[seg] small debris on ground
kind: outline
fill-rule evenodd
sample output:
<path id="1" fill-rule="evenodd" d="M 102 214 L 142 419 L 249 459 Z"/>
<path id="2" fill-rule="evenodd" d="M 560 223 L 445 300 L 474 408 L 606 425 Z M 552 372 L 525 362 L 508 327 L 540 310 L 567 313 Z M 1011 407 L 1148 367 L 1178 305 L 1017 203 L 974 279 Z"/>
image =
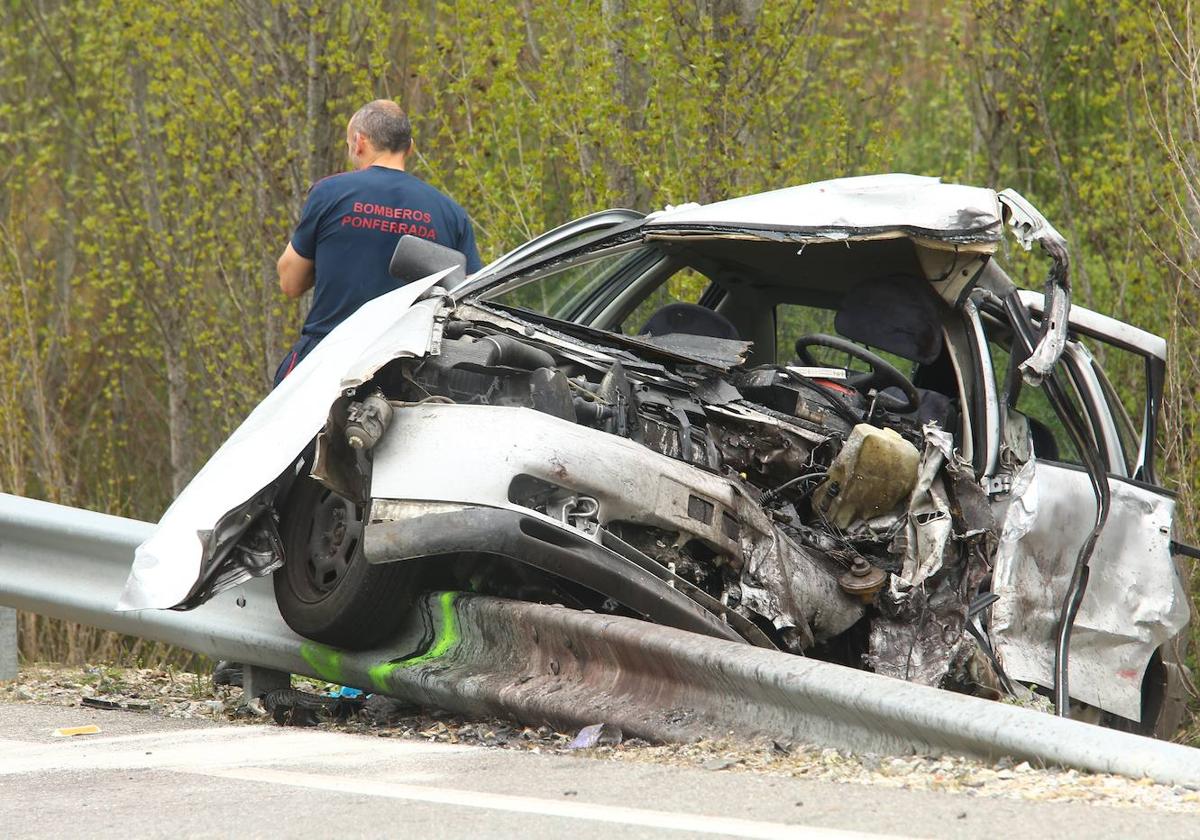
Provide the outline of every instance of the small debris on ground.
<path id="1" fill-rule="evenodd" d="M 587 726 L 581 729 L 577 735 L 567 745 L 567 749 L 573 750 L 618 745 L 623 741 L 623 733 L 619 728 L 608 724 L 601 723 Z"/>
<path id="2" fill-rule="evenodd" d="M 85 696 L 81 698 L 80 705 L 84 707 L 96 708 L 110 710 L 118 710 L 123 708 L 122 704 L 118 702 Z"/>
<path id="3" fill-rule="evenodd" d="M 419 708 L 411 704 L 382 695 L 375 694 L 365 697 L 359 716 L 373 726 L 386 727 L 396 725 L 406 718 L 419 712 Z"/>
<path id="4" fill-rule="evenodd" d="M 233 686 L 242 687 L 244 677 L 243 664 L 223 660 L 216 663 L 212 676 L 213 687 L 226 686 Z"/>
<path id="5" fill-rule="evenodd" d="M 100 733 L 100 728 L 95 725 L 86 725 L 82 726 L 59 728 L 52 731 L 51 735 L 54 737 L 71 737 L 95 734 Z"/>
<path id="6" fill-rule="evenodd" d="M 322 722 L 344 722 L 363 708 L 363 701 L 358 698 L 322 695 L 289 688 L 274 690 L 266 693 L 262 698 L 262 706 L 275 722 L 281 725 L 298 726 L 315 726 Z"/>
<path id="7" fill-rule="evenodd" d="M 1006 757 L 991 763 L 949 756 L 904 756 L 853 754 L 834 749 L 777 740 L 756 744 L 729 741 L 652 745 L 641 739 L 625 737 L 618 743 L 571 749 L 569 745 L 591 727 L 571 735 L 547 726 L 525 726 L 509 720 L 472 718 L 414 706 L 374 694 L 341 720 L 332 711 L 315 714 L 319 729 L 396 738 L 580 756 L 595 760 L 628 761 L 727 772 L 750 772 L 775 777 L 942 792 L 961 796 L 1071 802 L 1200 814 L 1200 790 L 1059 768 L 1040 768 Z M 274 725 L 271 711 L 258 699 L 244 705 L 240 687 L 214 686 L 209 675 L 158 669 L 124 669 L 107 666 L 24 666 L 17 681 L 0 684 L 0 702 L 19 702 L 79 708 L 85 697 L 119 704 L 120 708 L 168 717 L 253 725 Z M 338 687 L 296 676 L 292 687 L 324 702 L 343 703 L 347 698 L 327 696 Z"/>

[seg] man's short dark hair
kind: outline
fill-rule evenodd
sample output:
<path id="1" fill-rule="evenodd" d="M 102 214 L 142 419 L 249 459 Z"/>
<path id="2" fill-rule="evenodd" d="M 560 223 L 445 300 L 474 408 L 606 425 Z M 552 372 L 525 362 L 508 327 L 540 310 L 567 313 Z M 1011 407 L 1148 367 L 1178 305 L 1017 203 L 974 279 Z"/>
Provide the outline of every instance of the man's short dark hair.
<path id="1" fill-rule="evenodd" d="M 412 144 L 412 127 L 408 116 L 394 101 L 381 99 L 373 101 L 359 109 L 350 120 L 350 131 L 362 134 L 378 151 L 395 152 L 406 152 Z"/>

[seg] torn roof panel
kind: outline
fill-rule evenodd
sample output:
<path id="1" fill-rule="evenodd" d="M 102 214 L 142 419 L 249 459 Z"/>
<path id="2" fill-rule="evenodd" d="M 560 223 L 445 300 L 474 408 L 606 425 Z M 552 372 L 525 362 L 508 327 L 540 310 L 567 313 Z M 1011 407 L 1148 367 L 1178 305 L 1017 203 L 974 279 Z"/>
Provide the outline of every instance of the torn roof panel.
<path id="1" fill-rule="evenodd" d="M 939 178 L 904 174 L 886 174 L 821 181 L 700 206 L 688 205 L 648 216 L 643 230 L 648 234 L 703 228 L 765 230 L 790 233 L 794 239 L 805 241 L 829 241 L 911 237 L 940 242 L 981 246 L 972 250 L 994 251 L 1003 231 L 1001 209 L 996 193 L 990 189 L 942 183 Z"/>
<path id="2" fill-rule="evenodd" d="M 1108 316 L 1072 303 L 1069 312 L 1069 323 L 1071 330 L 1165 361 L 1167 353 L 1167 343 L 1164 338 Z M 1034 316 L 1040 318 L 1044 309 L 1044 297 L 1043 292 L 1019 289 L 1018 294 L 1022 303 L 1031 310 Z"/>

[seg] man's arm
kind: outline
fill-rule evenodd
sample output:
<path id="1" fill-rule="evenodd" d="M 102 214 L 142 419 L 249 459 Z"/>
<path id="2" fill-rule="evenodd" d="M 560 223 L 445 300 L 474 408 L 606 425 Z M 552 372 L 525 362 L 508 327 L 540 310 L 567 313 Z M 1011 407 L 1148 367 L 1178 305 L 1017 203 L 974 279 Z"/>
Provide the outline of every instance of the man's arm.
<path id="1" fill-rule="evenodd" d="M 277 264 L 280 288 L 285 295 L 290 298 L 297 298 L 313 286 L 315 277 L 315 262 L 300 255 L 289 241 Z"/>

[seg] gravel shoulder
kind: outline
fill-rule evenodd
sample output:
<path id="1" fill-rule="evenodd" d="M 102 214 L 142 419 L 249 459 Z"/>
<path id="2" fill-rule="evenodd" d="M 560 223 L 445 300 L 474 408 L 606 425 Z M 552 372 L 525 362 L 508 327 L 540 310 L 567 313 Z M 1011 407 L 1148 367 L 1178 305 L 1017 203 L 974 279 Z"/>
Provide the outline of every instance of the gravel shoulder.
<path id="1" fill-rule="evenodd" d="M 958 794 L 966 800 L 981 797 L 1030 801 L 1086 803 L 1170 813 L 1200 814 L 1200 791 L 1113 776 L 1052 768 L 1040 768 L 1003 759 L 993 764 L 952 757 L 859 755 L 800 744 L 711 742 L 682 745 L 655 745 L 634 738 L 617 744 L 579 749 L 568 748 L 576 734 L 493 719 L 470 719 L 447 713 L 388 705 L 352 715 L 344 721 L 322 720 L 317 727 L 367 736 L 483 746 L 503 750 L 569 754 L 597 761 L 679 766 L 724 773 L 746 773 L 854 785 Z M 207 675 L 176 671 L 95 666 L 79 668 L 35 665 L 23 667 L 18 680 L 0 684 L 0 700 L 49 706 L 106 708 L 185 721 L 206 721 L 261 726 L 278 725 L 259 703 L 244 706 L 240 687 L 213 687 Z M 334 687 L 302 678 L 293 678 L 294 688 L 324 694 Z"/>

